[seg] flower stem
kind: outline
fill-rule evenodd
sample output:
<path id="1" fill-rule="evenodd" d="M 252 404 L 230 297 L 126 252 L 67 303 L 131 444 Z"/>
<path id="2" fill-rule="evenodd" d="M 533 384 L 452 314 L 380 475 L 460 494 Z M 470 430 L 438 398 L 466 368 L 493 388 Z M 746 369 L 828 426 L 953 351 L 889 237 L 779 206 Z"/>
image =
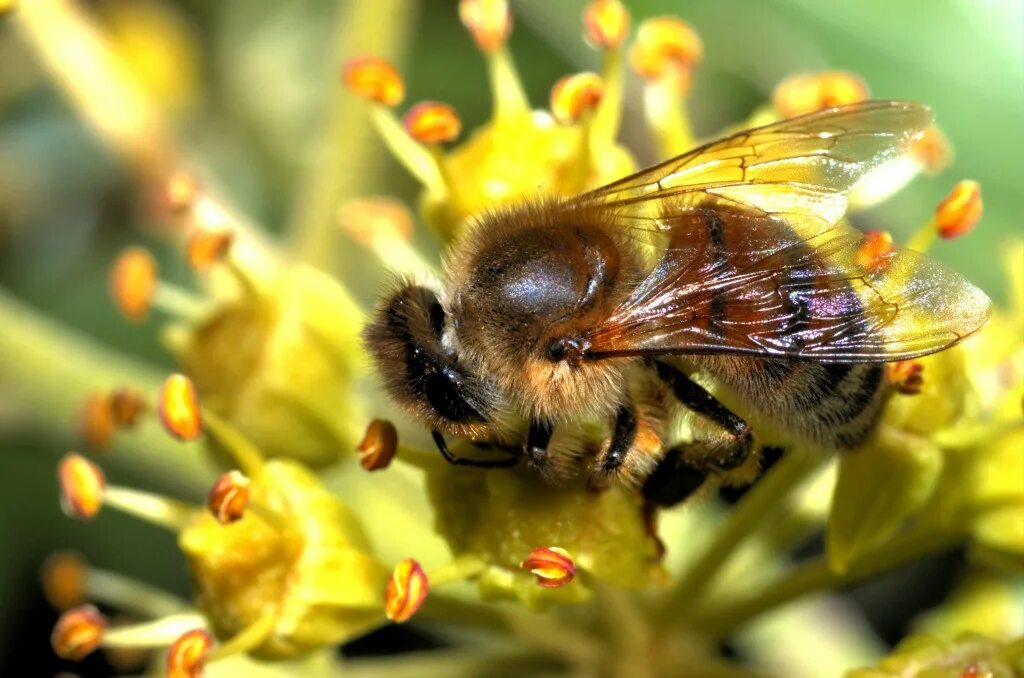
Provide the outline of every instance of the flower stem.
<path id="1" fill-rule="evenodd" d="M 392 61 L 399 60 L 409 42 L 407 38 L 415 13 L 416 4 L 410 0 L 378 0 L 374 2 L 341 3 L 336 43 L 340 51 L 324 84 L 332 90 L 321 136 L 312 146 L 317 153 L 300 185 L 289 227 L 293 253 L 300 259 L 329 270 L 337 253 L 335 243 L 340 231 L 337 221 L 337 211 L 343 199 L 369 193 L 376 184 L 381 170 L 380 155 L 371 122 L 365 111 L 366 103 L 340 86 L 337 79 L 341 64 L 345 58 L 361 54 L 372 54 Z"/>
<path id="2" fill-rule="evenodd" d="M 842 574 L 830 570 L 826 558 L 822 556 L 798 565 L 774 582 L 752 595 L 717 606 L 712 606 L 695 611 L 689 622 L 693 628 L 712 637 L 722 637 L 757 616 L 812 592 L 834 589 L 849 585 L 915 560 L 932 553 L 955 545 L 963 539 L 963 534 L 919 529 L 865 553 Z"/>
<path id="3" fill-rule="evenodd" d="M 797 486 L 824 460 L 824 456 L 808 454 L 798 450 L 791 450 L 769 471 L 759 481 L 729 513 L 723 524 L 716 530 L 714 539 L 680 580 L 659 613 L 662 618 L 678 617 L 680 610 L 694 607 L 694 602 L 710 589 L 711 584 L 726 562 L 744 540 L 768 520 L 793 489 Z"/>

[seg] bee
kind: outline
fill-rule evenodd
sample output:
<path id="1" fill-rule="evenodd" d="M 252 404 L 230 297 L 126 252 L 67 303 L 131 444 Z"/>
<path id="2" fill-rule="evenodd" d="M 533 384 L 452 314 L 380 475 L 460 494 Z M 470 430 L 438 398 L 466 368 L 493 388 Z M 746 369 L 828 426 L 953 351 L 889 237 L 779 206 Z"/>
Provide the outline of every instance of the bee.
<path id="1" fill-rule="evenodd" d="M 838 107 L 736 133 L 592 191 L 568 198 L 536 197 L 479 215 L 446 255 L 443 285 L 403 280 L 382 299 L 363 335 L 390 397 L 430 428 L 439 450 L 451 463 L 483 467 L 509 465 L 521 459 L 555 482 L 585 470 L 596 485 L 617 480 L 637 485 L 656 506 L 679 503 L 712 477 L 726 483 L 732 473 L 749 475 L 756 449 L 753 426 L 700 384 L 705 377 L 733 392 L 759 417 L 816 446 L 839 451 L 859 447 L 876 427 L 885 398 L 884 363 L 921 357 L 953 346 L 983 326 L 991 304 L 984 294 L 956 273 L 916 253 L 895 247 L 870 267 L 857 254 L 865 236 L 844 222 L 847 192 L 868 173 L 904 153 L 932 122 L 930 108 L 910 102 L 874 101 Z M 681 444 L 665 440 L 674 400 L 707 424 L 707 435 Z M 505 459 L 454 456 L 443 436 L 465 437 L 515 452 Z M 588 442 L 580 421 L 602 422 L 600 442 Z"/>

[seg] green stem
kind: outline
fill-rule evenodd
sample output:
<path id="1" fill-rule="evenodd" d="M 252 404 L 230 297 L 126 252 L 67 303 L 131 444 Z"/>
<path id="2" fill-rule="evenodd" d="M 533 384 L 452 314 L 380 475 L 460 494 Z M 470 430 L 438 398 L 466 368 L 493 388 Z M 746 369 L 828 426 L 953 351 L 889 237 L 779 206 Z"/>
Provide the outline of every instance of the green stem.
<path id="1" fill-rule="evenodd" d="M 9 294 L 0 289 L 0 315 L 6 324 L 0 335 L 0 393 L 6 393 L 6 401 L 16 403 L 27 424 L 64 440 L 77 439 L 80 412 L 83 401 L 92 393 L 121 385 L 129 385 L 143 392 L 158 393 L 162 379 L 156 370 L 107 350 L 79 335 L 44 318 L 19 302 Z M 168 436 L 158 424 L 142 425 L 132 434 L 120 436 L 115 445 L 126 453 L 113 456 L 111 462 L 148 478 L 161 478 L 161 487 L 176 494 L 209 485 L 211 475 L 198 451 L 198 445 L 177 442 Z"/>
<path id="2" fill-rule="evenodd" d="M 659 612 L 662 619 L 677 618 L 680 610 L 694 607 L 694 602 L 710 589 L 714 579 L 722 571 L 723 566 L 746 538 L 773 516 L 790 493 L 795 488 L 823 461 L 824 456 L 808 454 L 798 450 L 791 450 L 757 483 L 729 513 L 723 524 L 716 530 L 714 539 L 680 580 Z"/>
<path id="3" fill-rule="evenodd" d="M 962 534 L 920 529 L 865 553 L 842 574 L 830 570 L 826 558 L 822 556 L 798 565 L 759 592 L 739 600 L 695 611 L 690 621 L 693 628 L 712 637 L 723 637 L 760 614 L 785 604 L 809 593 L 844 587 L 921 558 L 929 554 L 955 545 L 964 539 Z"/>
<path id="4" fill-rule="evenodd" d="M 332 89 L 322 135 L 312 146 L 318 154 L 300 183 L 289 227 L 293 253 L 300 259 L 329 270 L 337 253 L 335 245 L 339 230 L 335 213 L 343 200 L 371 192 L 378 183 L 382 167 L 379 145 L 366 109 L 366 103 L 340 86 L 338 81 L 341 65 L 346 58 L 362 54 L 370 54 L 394 61 L 401 59 L 408 44 L 409 30 L 415 16 L 416 3 L 409 0 L 378 0 L 374 2 L 346 2 L 339 13 L 337 37 L 334 42 L 340 50 L 323 85 Z"/>

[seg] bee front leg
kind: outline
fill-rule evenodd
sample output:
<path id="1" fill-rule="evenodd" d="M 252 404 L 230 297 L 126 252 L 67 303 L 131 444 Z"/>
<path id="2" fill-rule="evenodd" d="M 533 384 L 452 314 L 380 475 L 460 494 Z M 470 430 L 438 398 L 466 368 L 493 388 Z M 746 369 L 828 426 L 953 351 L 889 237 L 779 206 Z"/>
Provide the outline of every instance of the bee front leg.
<path id="1" fill-rule="evenodd" d="M 630 402 L 619 407 L 617 411 L 612 435 L 608 449 L 600 463 L 601 472 L 606 475 L 610 475 L 617 471 L 623 464 L 636 438 L 638 424 L 636 411 Z"/>
<path id="2" fill-rule="evenodd" d="M 702 446 L 709 453 L 701 463 L 709 471 L 729 472 L 738 469 L 747 463 L 753 450 L 753 439 L 750 425 L 719 402 L 714 396 L 684 373 L 671 365 L 660 361 L 652 361 L 658 376 L 671 390 L 679 402 L 698 415 L 719 425 L 724 431 L 726 438 L 721 444 L 708 443 Z"/>
<path id="3" fill-rule="evenodd" d="M 517 456 L 510 456 L 505 459 L 493 459 L 489 460 L 460 457 L 453 454 L 449 449 L 442 433 L 437 430 L 433 430 L 431 435 L 436 446 L 443 457 L 448 463 L 457 466 L 463 466 L 479 468 L 505 468 L 513 466 L 517 463 Z"/>

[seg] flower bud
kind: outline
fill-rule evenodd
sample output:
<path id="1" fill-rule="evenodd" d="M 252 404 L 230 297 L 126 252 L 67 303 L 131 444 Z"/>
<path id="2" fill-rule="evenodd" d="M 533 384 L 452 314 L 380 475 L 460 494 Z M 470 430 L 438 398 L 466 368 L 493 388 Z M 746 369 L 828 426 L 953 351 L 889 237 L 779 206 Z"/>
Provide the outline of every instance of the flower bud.
<path id="1" fill-rule="evenodd" d="M 195 388 L 191 380 L 182 374 L 173 374 L 166 379 L 160 391 L 157 408 L 159 416 L 166 430 L 172 435 L 180 440 L 187 441 L 194 440 L 202 434 L 202 424 L 198 401 Z"/>
<path id="2" fill-rule="evenodd" d="M 208 497 L 208 507 L 213 516 L 222 524 L 228 524 L 241 519 L 249 502 L 249 491 L 250 481 L 245 475 L 235 469 L 221 475 L 210 490 Z"/>
<path id="3" fill-rule="evenodd" d="M 118 310 L 130 321 L 142 321 L 148 316 L 157 285 L 157 262 L 148 251 L 139 247 L 129 247 L 122 251 L 115 260 L 109 275 L 109 288 L 110 294 Z"/>
<path id="4" fill-rule="evenodd" d="M 404 99 L 405 93 L 404 82 L 393 65 L 383 59 L 374 57 L 359 57 L 349 60 L 345 65 L 343 71 L 343 79 L 346 85 L 352 92 L 365 99 L 390 107 L 396 106 Z"/>
<path id="5" fill-rule="evenodd" d="M 443 103 L 426 101 L 419 103 L 412 107 L 403 119 L 403 123 L 410 136 L 424 144 L 432 144 L 452 141 L 459 136 L 461 128 L 461 121 L 453 108 Z"/>
<path id="6" fill-rule="evenodd" d="M 511 31 L 512 19 L 506 0 L 460 0 L 458 9 L 460 19 L 469 32 L 480 49 L 486 53 L 492 52 L 501 46 L 506 40 Z"/>
<path id="7" fill-rule="evenodd" d="M 868 98 L 868 90 L 863 80 L 853 73 L 837 71 L 808 74 L 789 76 L 777 85 L 773 94 L 773 102 L 776 109 L 782 117 L 787 118 L 841 105 L 862 101 Z"/>
<path id="8" fill-rule="evenodd" d="M 545 588 L 559 588 L 566 585 L 572 581 L 576 573 L 575 563 L 567 551 L 558 547 L 540 547 L 534 549 L 525 560 L 520 563 L 521 568 L 535 574 L 538 585 Z"/>
<path id="9" fill-rule="evenodd" d="M 589 72 L 567 76 L 559 80 L 552 89 L 550 104 L 552 113 L 557 120 L 564 124 L 572 124 L 576 122 L 585 114 L 595 109 L 604 96 L 604 85 L 599 75 Z"/>
<path id="10" fill-rule="evenodd" d="M 60 487 L 61 506 L 66 515 L 83 520 L 93 519 L 102 507 L 105 487 L 105 476 L 99 467 L 79 454 L 71 452 L 64 456 L 58 464 L 58 479 Z"/>
<path id="11" fill-rule="evenodd" d="M 357 447 L 361 466 L 368 471 L 380 470 L 388 467 L 396 454 L 398 442 L 396 429 L 391 422 L 380 419 L 375 419 L 369 425 L 363 438 Z"/>
<path id="12" fill-rule="evenodd" d="M 584 32 L 586 41 L 596 48 L 606 50 L 619 48 L 628 35 L 630 19 L 629 12 L 619 0 L 593 0 L 584 8 L 583 15 Z"/>
<path id="13" fill-rule="evenodd" d="M 965 235 L 971 231 L 981 217 L 983 208 L 980 186 L 976 181 L 964 180 L 957 183 L 949 194 L 940 203 L 935 214 L 935 221 L 938 234 L 945 239 L 951 239 Z"/>
<path id="14" fill-rule="evenodd" d="M 79 662 L 98 648 L 108 625 L 107 619 L 93 605 L 83 605 L 64 612 L 57 621 L 51 636 L 51 644 L 57 656 Z"/>
<path id="15" fill-rule="evenodd" d="M 429 583 L 426 575 L 417 561 L 413 559 L 405 559 L 397 564 L 386 586 L 385 601 L 385 612 L 388 619 L 396 623 L 403 623 L 407 621 L 419 610 L 429 591 Z"/>
<path id="16" fill-rule="evenodd" d="M 205 662 L 208 654 L 213 645 L 213 639 L 209 632 L 203 629 L 196 629 L 185 633 L 176 640 L 169 648 L 166 661 L 166 678 L 198 678 L 202 675 Z"/>

